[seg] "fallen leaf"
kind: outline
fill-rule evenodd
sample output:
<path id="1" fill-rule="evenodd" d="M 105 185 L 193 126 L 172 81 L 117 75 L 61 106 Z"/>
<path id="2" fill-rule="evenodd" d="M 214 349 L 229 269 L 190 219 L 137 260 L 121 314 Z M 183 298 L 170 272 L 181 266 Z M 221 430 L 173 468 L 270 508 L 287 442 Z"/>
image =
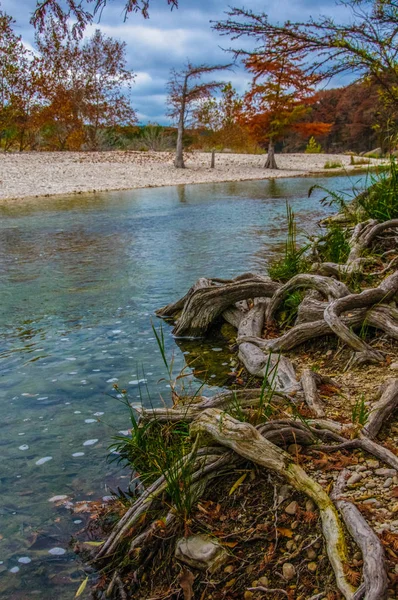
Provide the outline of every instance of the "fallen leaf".
<path id="1" fill-rule="evenodd" d="M 293 537 L 293 531 L 289 529 L 285 528 L 282 528 L 278 527 L 277 529 L 278 533 L 284 537 L 291 538 Z"/>
<path id="2" fill-rule="evenodd" d="M 179 584 L 182 590 L 184 595 L 184 600 L 193 600 L 193 590 L 194 576 L 192 572 L 188 569 L 184 568 L 179 576 Z"/>
<path id="3" fill-rule="evenodd" d="M 100 546 L 104 544 L 104 541 L 88 541 L 83 543 L 86 545 L 90 545 L 88 546 L 96 547 Z"/>
<path id="4" fill-rule="evenodd" d="M 86 579 L 82 582 L 77 591 L 75 595 L 75 599 L 76 598 L 80 597 L 83 593 L 87 585 L 88 581 L 88 577 L 86 577 Z"/>
<path id="5" fill-rule="evenodd" d="M 221 542 L 223 546 L 225 546 L 231 548 L 235 548 L 237 546 L 238 542 Z"/>
<path id="6" fill-rule="evenodd" d="M 244 473 L 234 484 L 231 488 L 228 495 L 231 496 L 242 483 L 243 483 L 247 476 L 247 473 Z"/>

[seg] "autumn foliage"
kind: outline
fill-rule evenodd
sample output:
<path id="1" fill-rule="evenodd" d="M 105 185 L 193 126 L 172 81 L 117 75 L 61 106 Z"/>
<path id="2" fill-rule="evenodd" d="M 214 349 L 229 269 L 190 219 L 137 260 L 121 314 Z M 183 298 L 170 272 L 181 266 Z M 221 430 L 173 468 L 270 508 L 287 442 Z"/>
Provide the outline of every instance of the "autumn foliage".
<path id="1" fill-rule="evenodd" d="M 315 92 L 316 78 L 304 72 L 300 63 L 300 57 L 290 58 L 284 55 L 280 57 L 276 54 L 270 58 L 265 54 L 253 54 L 244 60 L 246 69 L 253 75 L 252 84 L 244 99 L 241 121 L 249 130 L 259 144 L 264 146 L 268 143 L 268 152 L 270 159 L 266 165 L 276 169 L 276 164 L 273 158 L 273 151 L 275 142 L 282 140 L 287 133 L 294 131 L 303 137 L 308 139 L 314 135 L 326 135 L 332 127 L 332 123 L 306 121 L 305 118 L 311 110 L 311 106 L 316 102 L 317 96 Z M 275 47 L 280 48 L 284 40 L 279 40 Z"/>
<path id="2" fill-rule="evenodd" d="M 82 149 L 98 149 L 101 145 L 101 138 L 104 129 L 122 125 L 130 126 L 136 122 L 135 113 L 130 104 L 128 92 L 135 75 L 126 67 L 125 44 L 106 36 L 97 29 L 92 37 L 82 42 L 76 41 L 70 31 L 54 20 L 49 20 L 42 32 L 36 35 L 36 53 L 29 52 L 13 30 L 13 19 L 0 11 L 0 144 L 4 150 L 19 149 L 75 150 Z"/>

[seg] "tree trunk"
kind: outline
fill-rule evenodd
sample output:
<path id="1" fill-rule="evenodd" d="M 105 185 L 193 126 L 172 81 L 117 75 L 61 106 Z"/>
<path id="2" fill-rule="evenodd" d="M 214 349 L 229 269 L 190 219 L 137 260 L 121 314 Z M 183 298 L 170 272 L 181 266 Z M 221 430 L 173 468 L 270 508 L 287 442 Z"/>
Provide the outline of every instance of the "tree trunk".
<path id="1" fill-rule="evenodd" d="M 266 169 L 278 169 L 275 158 L 275 153 L 274 144 L 272 139 L 269 140 L 269 141 L 267 158 L 264 167 Z"/>
<path id="2" fill-rule="evenodd" d="M 183 140 L 185 120 L 186 99 L 188 83 L 188 79 L 186 75 L 184 82 L 181 100 L 180 114 L 179 116 L 178 129 L 176 151 L 176 155 L 174 165 L 177 168 L 185 168 L 184 160 L 183 155 Z"/>

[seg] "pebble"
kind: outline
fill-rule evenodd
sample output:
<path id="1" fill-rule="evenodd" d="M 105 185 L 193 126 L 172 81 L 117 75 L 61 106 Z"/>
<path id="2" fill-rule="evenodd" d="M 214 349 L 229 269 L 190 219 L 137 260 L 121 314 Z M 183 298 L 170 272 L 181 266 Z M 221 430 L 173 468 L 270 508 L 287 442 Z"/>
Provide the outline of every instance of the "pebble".
<path id="1" fill-rule="evenodd" d="M 38 460 L 35 464 L 39 466 L 44 464 L 49 461 L 52 460 L 53 457 L 49 456 L 47 456 Z"/>
<path id="2" fill-rule="evenodd" d="M 365 486 L 367 490 L 368 489 L 373 489 L 377 487 L 379 485 L 376 482 L 372 481 L 368 482 L 367 482 Z"/>
<path id="3" fill-rule="evenodd" d="M 295 577 L 296 573 L 295 566 L 290 563 L 284 563 L 282 567 L 282 569 L 283 577 L 288 581 L 289 581 Z"/>
<path id="4" fill-rule="evenodd" d="M 73 457 L 80 457 L 85 455 L 85 453 L 83 452 L 75 452 L 77 453 L 73 453 L 72 456 Z"/>
<path id="5" fill-rule="evenodd" d="M 67 499 L 68 496 L 66 495 L 57 495 L 52 497 L 47 501 L 52 502 L 56 502 L 61 501 Z"/>
<path id="6" fill-rule="evenodd" d="M 85 419 L 84 423 L 85 422 L 87 424 L 89 424 L 97 422 L 97 420 L 95 419 Z"/>
<path id="7" fill-rule="evenodd" d="M 311 512 L 315 510 L 315 505 L 313 501 L 311 500 L 307 500 L 305 504 L 305 509 L 307 512 Z"/>
<path id="8" fill-rule="evenodd" d="M 285 508 L 285 512 L 288 514 L 293 515 L 297 513 L 298 508 L 298 504 L 296 501 L 293 501 Z"/>
<path id="9" fill-rule="evenodd" d="M 347 485 L 352 486 L 350 485 L 354 485 L 358 483 L 362 480 L 362 476 L 363 477 L 361 473 L 352 473 L 354 474 L 350 476 L 347 482 Z"/>
<path id="10" fill-rule="evenodd" d="M 26 444 L 19 446 L 19 450 L 20 450 L 24 451 L 29 449 L 29 446 Z"/>
<path id="11" fill-rule="evenodd" d="M 66 552 L 66 550 L 62 548 L 58 547 L 54 547 L 48 551 L 48 553 L 54 556 L 61 556 L 65 554 Z"/>
<path id="12" fill-rule="evenodd" d="M 10 569 L 11 574 L 12 573 L 18 573 L 20 569 L 20 568 L 16 566 Z"/>
<path id="13" fill-rule="evenodd" d="M 381 505 L 381 503 L 375 498 L 371 498 L 363 501 L 363 504 L 374 506 L 376 508 L 380 507 Z"/>
<path id="14" fill-rule="evenodd" d="M 382 468 L 375 470 L 376 475 L 384 477 L 394 477 L 396 474 L 396 470 L 394 469 Z"/>
<path id="15" fill-rule="evenodd" d="M 269 586 L 269 582 L 267 577 L 265 576 L 263 576 L 258 579 L 258 585 L 262 586 L 263 587 L 267 587 Z"/>
<path id="16" fill-rule="evenodd" d="M 383 488 L 388 488 L 392 485 L 393 481 L 393 480 L 391 477 L 387 479 L 386 480 L 383 485 Z"/>
<path id="17" fill-rule="evenodd" d="M 96 439 L 90 439 L 86 441 L 83 444 L 83 446 L 90 446 L 95 444 L 100 440 Z"/>
<path id="18" fill-rule="evenodd" d="M 393 370 L 398 370 L 398 362 L 395 362 L 390 364 L 390 369 Z"/>
<path id="19" fill-rule="evenodd" d="M 24 556 L 26 557 L 20 557 L 18 560 L 19 563 L 24 564 L 28 564 L 32 562 L 32 560 L 28 557 Z"/>
<path id="20" fill-rule="evenodd" d="M 371 459 L 366 461 L 367 466 L 372 469 L 378 469 L 380 465 L 379 461 Z"/>
<path id="21" fill-rule="evenodd" d="M 311 548 L 307 550 L 307 558 L 311 560 L 314 560 L 317 556 L 317 554 L 314 549 Z"/>
<path id="22" fill-rule="evenodd" d="M 286 548 L 289 552 L 295 549 L 296 548 L 296 544 L 293 540 L 289 540 L 286 544 Z"/>
<path id="23" fill-rule="evenodd" d="M 307 566 L 308 570 L 313 573 L 316 572 L 317 568 L 317 563 L 313 562 L 309 562 Z"/>

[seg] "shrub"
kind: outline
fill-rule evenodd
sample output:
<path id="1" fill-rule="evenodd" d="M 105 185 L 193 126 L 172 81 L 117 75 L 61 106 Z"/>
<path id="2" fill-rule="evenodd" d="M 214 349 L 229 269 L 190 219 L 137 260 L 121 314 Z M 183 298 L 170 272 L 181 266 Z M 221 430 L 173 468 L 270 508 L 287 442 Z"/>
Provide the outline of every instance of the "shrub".
<path id="1" fill-rule="evenodd" d="M 322 152 L 322 148 L 320 144 L 316 142 L 315 138 L 312 136 L 309 140 L 307 146 L 305 150 L 305 153 L 310 154 L 317 154 Z"/>
<path id="2" fill-rule="evenodd" d="M 365 218 L 376 219 L 381 222 L 392 219 L 398 218 L 398 169 L 395 158 L 391 155 L 388 169 L 380 169 L 377 174 L 370 175 L 371 184 L 366 193 L 360 195 L 357 201 L 359 207 L 363 210 Z"/>
<path id="3" fill-rule="evenodd" d="M 324 164 L 324 168 L 327 169 L 343 168 L 343 164 L 341 162 L 337 161 L 335 162 L 331 161 L 328 161 Z"/>

